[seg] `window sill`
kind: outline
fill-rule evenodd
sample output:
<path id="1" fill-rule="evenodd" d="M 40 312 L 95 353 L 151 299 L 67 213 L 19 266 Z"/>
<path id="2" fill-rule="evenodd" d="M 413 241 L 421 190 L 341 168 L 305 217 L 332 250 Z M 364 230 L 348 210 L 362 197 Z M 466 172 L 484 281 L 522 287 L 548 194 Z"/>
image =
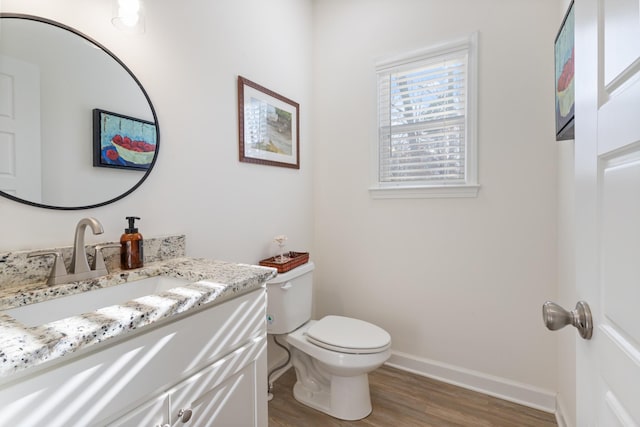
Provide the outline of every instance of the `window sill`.
<path id="1" fill-rule="evenodd" d="M 480 187 L 479 185 L 448 185 L 446 186 L 431 186 L 401 187 L 370 187 L 369 192 L 372 199 L 404 199 L 427 198 L 468 198 L 477 197 Z"/>

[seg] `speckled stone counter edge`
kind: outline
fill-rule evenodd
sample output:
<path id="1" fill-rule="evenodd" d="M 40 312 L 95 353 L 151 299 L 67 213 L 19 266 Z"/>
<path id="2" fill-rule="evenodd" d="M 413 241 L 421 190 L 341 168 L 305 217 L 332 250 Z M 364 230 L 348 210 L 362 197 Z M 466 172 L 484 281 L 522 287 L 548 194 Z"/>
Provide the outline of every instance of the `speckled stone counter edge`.
<path id="1" fill-rule="evenodd" d="M 139 298 L 120 305 L 116 305 L 34 327 L 27 327 L 8 315 L 0 313 L 0 383 L 10 379 L 12 374 L 52 361 L 79 350 L 131 332 L 169 317 L 189 311 L 207 304 L 217 304 L 260 287 L 263 283 L 276 276 L 276 270 L 264 267 L 210 260 L 186 258 L 182 257 L 168 260 L 149 263 L 140 269 L 116 272 L 100 278 L 51 287 L 36 285 L 25 287 L 0 290 L 0 304 L 6 308 L 39 302 L 80 292 L 112 286 L 148 277 L 163 275 L 185 279 L 190 283 L 160 293 Z"/>

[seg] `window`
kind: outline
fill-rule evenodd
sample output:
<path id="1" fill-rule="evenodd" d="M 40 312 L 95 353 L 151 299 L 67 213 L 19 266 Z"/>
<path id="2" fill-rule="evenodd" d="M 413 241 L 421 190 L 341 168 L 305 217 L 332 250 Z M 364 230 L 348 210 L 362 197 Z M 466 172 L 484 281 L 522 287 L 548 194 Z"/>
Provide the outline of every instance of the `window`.
<path id="1" fill-rule="evenodd" d="M 477 37 L 475 33 L 470 37 L 405 55 L 385 59 L 377 63 L 378 91 L 378 140 L 375 158 L 375 180 L 371 190 L 372 196 L 386 198 L 439 197 L 476 197 L 478 190 L 477 173 L 476 126 L 476 65 Z"/>

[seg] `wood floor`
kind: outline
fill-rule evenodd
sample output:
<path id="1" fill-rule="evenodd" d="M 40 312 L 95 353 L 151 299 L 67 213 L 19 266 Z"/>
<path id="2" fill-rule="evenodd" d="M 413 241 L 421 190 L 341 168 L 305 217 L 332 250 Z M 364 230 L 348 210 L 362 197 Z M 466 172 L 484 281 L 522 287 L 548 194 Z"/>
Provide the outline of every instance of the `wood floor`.
<path id="1" fill-rule="evenodd" d="M 388 427 L 440 427 L 455 426 L 538 427 L 557 426 L 554 415 L 420 376 L 389 367 L 383 366 L 369 375 L 373 412 L 363 420 L 349 422 L 336 419 L 300 404 L 293 398 L 292 389 L 295 382 L 295 373 L 293 369 L 289 370 L 274 383 L 273 391 L 274 397 L 269 403 L 269 427 L 339 427 L 348 426 L 359 427 L 363 426 Z"/>

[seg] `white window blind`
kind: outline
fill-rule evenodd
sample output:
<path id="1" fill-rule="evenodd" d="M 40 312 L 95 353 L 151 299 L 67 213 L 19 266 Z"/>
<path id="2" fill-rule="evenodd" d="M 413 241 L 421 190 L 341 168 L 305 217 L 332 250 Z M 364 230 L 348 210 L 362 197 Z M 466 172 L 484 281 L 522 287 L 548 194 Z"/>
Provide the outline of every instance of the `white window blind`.
<path id="1" fill-rule="evenodd" d="M 477 184 L 470 162 L 475 162 L 475 153 L 470 143 L 470 98 L 469 94 L 471 82 L 475 83 L 470 72 L 470 60 L 469 43 L 452 48 L 429 50 L 428 54 L 421 53 L 417 58 L 405 58 L 380 65 L 377 70 L 378 80 L 378 185 L 383 188 L 396 187 L 444 186 Z"/>

